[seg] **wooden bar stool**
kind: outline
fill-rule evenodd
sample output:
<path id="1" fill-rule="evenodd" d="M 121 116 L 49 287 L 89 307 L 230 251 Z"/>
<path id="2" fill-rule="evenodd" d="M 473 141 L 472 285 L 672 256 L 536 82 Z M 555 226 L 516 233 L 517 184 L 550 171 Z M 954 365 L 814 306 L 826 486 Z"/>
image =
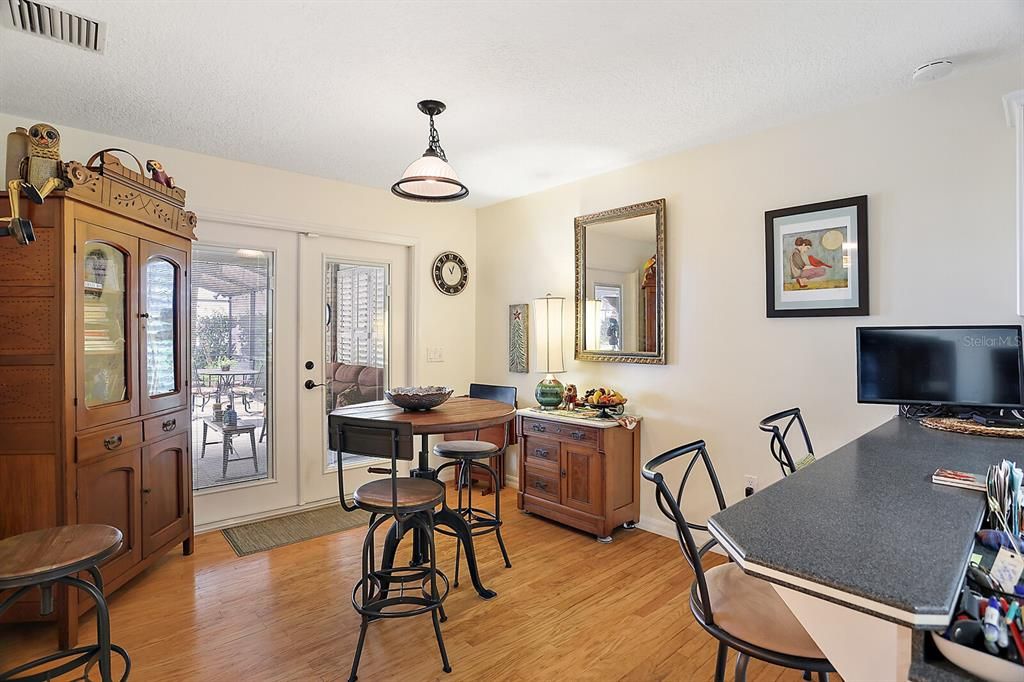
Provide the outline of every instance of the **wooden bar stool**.
<path id="1" fill-rule="evenodd" d="M 103 593 L 103 584 L 99 566 L 118 552 L 122 545 L 123 537 L 120 530 L 106 525 L 89 524 L 56 527 L 26 533 L 0 540 L 0 591 L 14 589 L 14 593 L 0 604 L 0 615 L 27 593 L 37 587 L 41 590 L 40 615 L 50 615 L 53 611 L 53 584 L 62 584 L 87 592 L 96 602 L 97 643 L 55 653 L 18 666 L 0 674 L 1 682 L 45 682 L 85 665 L 85 679 L 91 666 L 98 664 L 102 682 L 111 682 L 111 652 L 116 652 L 124 661 L 125 669 L 120 681 L 128 680 L 131 664 L 128 654 L 120 647 L 110 643 L 109 613 Z M 59 662 L 64 659 L 71 659 L 40 672 L 22 674 L 38 667 Z M 92 583 L 76 577 L 80 571 L 87 571 L 93 579 Z"/>
<path id="2" fill-rule="evenodd" d="M 503 441 L 500 445 L 480 439 L 480 431 L 476 430 L 474 440 L 454 440 L 439 442 L 433 449 L 433 454 L 450 461 L 437 468 L 438 476 L 445 468 L 456 467 L 456 482 L 458 494 L 458 506 L 455 511 L 464 517 L 474 537 L 494 532 L 507 569 L 512 567 L 501 533 L 500 491 L 503 486 L 503 478 L 486 460 L 502 460 L 510 441 L 510 423 L 504 423 Z M 470 396 L 496 400 L 515 406 L 517 399 L 516 387 L 470 384 Z M 493 512 L 473 505 L 473 491 L 474 471 L 482 473 L 495 492 Z M 454 581 L 453 585 L 458 588 L 462 540 L 457 539 Z M 452 537 L 454 533 L 439 528 L 438 533 Z M 468 501 L 463 505 L 463 490 L 468 491 Z"/>
<path id="3" fill-rule="evenodd" d="M 361 625 L 349 681 L 355 682 L 368 624 L 377 619 L 410 617 L 430 613 L 445 673 L 452 672 L 439 625 L 447 619 L 442 605 L 448 593 L 448 578 L 437 568 L 434 540 L 434 510 L 444 502 L 445 488 L 439 483 L 431 479 L 398 477 L 397 460 L 413 460 L 412 425 L 408 423 L 383 423 L 370 419 L 344 417 L 336 421 L 330 441 L 339 454 L 338 478 L 340 503 L 347 512 L 361 509 L 372 513 L 362 549 L 362 576 L 353 589 L 352 606 L 361 615 Z M 375 567 L 374 532 L 389 519 L 394 521 L 390 534 L 397 544 L 408 530 L 421 532 L 425 538 L 425 564 L 406 567 Z M 353 496 L 354 506 L 346 501 L 341 453 L 390 459 L 390 469 L 368 468 L 371 473 L 390 474 L 389 478 L 375 480 L 357 487 Z"/>

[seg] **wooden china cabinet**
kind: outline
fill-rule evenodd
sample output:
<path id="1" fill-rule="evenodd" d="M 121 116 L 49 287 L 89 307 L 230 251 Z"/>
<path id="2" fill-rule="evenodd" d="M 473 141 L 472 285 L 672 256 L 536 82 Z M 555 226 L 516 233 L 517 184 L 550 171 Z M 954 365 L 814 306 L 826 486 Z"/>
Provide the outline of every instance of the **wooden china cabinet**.
<path id="1" fill-rule="evenodd" d="M 73 188 L 50 195 L 41 206 L 22 201 L 22 213 L 34 224 L 37 242 L 21 247 L 11 238 L 0 239 L 0 538 L 50 526 L 80 523 L 103 523 L 119 527 L 126 540 L 120 553 L 101 567 L 107 593 L 121 586 L 179 543 L 186 555 L 192 553 L 193 531 L 190 444 L 190 301 L 189 268 L 196 216 L 184 210 L 185 190 L 168 188 L 124 166 L 112 155 L 103 153 L 96 165 L 66 164 Z M 62 647 L 76 643 L 78 616 L 90 606 L 73 591 L 59 590 L 55 615 L 39 616 L 39 603 L 26 597 L 8 612 L 10 620 L 57 619 Z"/>

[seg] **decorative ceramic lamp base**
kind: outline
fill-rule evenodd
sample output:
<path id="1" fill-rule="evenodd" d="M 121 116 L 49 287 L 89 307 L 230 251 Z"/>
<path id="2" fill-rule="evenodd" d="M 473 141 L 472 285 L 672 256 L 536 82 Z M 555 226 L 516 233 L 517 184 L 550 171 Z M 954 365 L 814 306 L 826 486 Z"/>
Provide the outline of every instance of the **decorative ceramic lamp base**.
<path id="1" fill-rule="evenodd" d="M 562 383 L 555 378 L 552 374 L 548 374 L 537 386 L 535 392 L 535 397 L 542 409 L 555 409 L 563 402 L 564 388 Z"/>

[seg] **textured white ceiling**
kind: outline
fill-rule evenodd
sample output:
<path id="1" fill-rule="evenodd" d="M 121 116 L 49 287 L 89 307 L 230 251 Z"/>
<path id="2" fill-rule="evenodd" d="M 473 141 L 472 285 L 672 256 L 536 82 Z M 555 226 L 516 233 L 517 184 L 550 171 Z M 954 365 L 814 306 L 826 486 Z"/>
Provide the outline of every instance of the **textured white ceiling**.
<path id="1" fill-rule="evenodd" d="M 162 1 L 135 2 L 50 0 L 54 5 L 109 22 L 105 55 L 95 55 L 35 37 L 0 29 L 0 111 L 219 156 L 372 186 L 389 187 L 426 145 L 426 119 L 414 107 L 421 98 L 441 98 L 450 108 L 436 122 L 449 159 L 471 191 L 470 204 L 485 205 L 699 144 L 771 126 L 909 87 L 912 69 L 925 61 L 949 56 L 961 67 L 1020 51 L 1024 42 L 1024 2 L 1017 0 L 938 2 L 366 2 Z"/>

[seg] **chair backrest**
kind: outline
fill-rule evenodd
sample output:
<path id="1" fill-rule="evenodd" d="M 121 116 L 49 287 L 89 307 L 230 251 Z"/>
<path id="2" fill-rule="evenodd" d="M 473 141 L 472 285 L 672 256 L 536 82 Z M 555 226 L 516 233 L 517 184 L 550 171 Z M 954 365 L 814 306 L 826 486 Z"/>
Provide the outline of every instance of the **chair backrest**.
<path id="1" fill-rule="evenodd" d="M 812 443 L 799 407 L 787 410 L 771 415 L 761 420 L 759 427 L 762 431 L 771 434 L 770 449 L 773 458 L 779 463 L 782 473 L 786 476 L 809 464 L 815 460 Z M 794 423 L 798 424 L 803 437 L 806 453 L 798 459 L 794 458 L 793 453 L 786 439 Z"/>
<path id="2" fill-rule="evenodd" d="M 347 504 L 345 496 L 343 453 L 391 460 L 390 472 L 392 483 L 392 506 L 394 515 L 398 515 L 397 472 L 397 460 L 410 461 L 414 459 L 413 435 L 412 424 L 407 422 L 391 422 L 340 415 L 329 415 L 329 446 L 338 453 L 338 466 L 339 496 L 342 507 L 347 511 L 356 510 L 356 506 Z"/>
<path id="3" fill-rule="evenodd" d="M 686 521 L 681 509 L 684 489 L 698 459 L 702 461 L 712 485 L 719 510 L 725 509 L 726 505 L 723 493 L 704 441 L 699 440 L 664 453 L 647 462 L 642 469 L 642 477 L 656 486 L 656 501 L 659 509 L 675 526 L 682 553 L 693 571 L 696 579 L 697 595 L 700 601 L 701 612 L 709 625 L 713 623 L 712 608 L 701 558 L 718 542 L 713 538 L 698 548 L 691 530 L 708 531 L 707 526 Z M 656 470 L 667 463 L 687 455 L 691 456 L 674 494 L 662 473 Z"/>
<path id="4" fill-rule="evenodd" d="M 493 400 L 505 403 L 513 406 L 517 406 L 517 388 L 513 386 L 507 386 L 483 384 L 471 383 L 469 389 L 469 397 Z"/>
<path id="5" fill-rule="evenodd" d="M 469 397 L 474 398 L 493 400 L 505 403 L 517 408 L 517 388 L 513 386 L 508 386 L 471 383 L 469 389 Z M 510 444 L 515 443 L 512 422 L 507 422 L 503 425 L 480 430 L 476 430 L 473 439 L 492 443 L 500 448 L 500 452 L 504 452 Z"/>

